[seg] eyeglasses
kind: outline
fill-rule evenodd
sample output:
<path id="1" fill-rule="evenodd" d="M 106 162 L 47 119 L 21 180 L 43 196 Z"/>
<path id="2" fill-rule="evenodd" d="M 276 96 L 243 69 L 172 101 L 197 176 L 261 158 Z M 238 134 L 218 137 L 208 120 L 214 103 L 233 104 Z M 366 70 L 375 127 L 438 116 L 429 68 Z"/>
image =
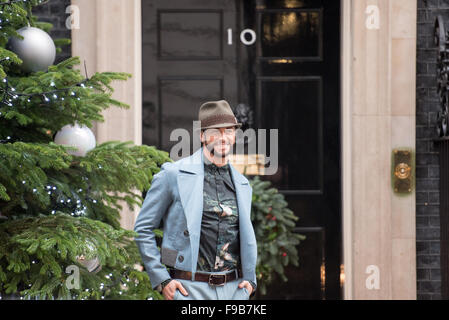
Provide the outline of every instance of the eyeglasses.
<path id="1" fill-rule="evenodd" d="M 223 134 L 220 129 L 213 128 L 211 129 L 206 129 L 204 132 L 204 134 L 208 137 L 220 137 L 222 134 L 226 136 L 230 136 L 235 135 L 236 130 L 234 129 L 236 128 L 227 128 L 223 130 Z"/>

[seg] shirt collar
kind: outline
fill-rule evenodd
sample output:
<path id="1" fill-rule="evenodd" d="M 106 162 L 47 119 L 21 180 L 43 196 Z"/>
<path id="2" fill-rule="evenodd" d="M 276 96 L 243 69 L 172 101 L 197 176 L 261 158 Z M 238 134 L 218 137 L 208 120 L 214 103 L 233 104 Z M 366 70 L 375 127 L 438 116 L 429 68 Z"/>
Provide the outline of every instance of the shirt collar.
<path id="1" fill-rule="evenodd" d="M 213 163 L 203 155 L 203 157 L 204 169 L 210 172 L 214 172 L 218 171 L 221 173 L 225 173 L 229 171 L 229 161 L 223 166 L 220 167 L 216 165 Z"/>

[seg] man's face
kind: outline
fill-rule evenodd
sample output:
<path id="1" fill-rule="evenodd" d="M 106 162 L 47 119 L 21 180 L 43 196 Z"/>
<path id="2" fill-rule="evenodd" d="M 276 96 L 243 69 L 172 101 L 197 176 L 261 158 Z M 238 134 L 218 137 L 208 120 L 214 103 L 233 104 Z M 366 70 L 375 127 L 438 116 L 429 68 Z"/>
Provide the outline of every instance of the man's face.
<path id="1" fill-rule="evenodd" d="M 216 157 L 225 157 L 231 150 L 232 145 L 235 143 L 235 127 L 226 127 L 224 128 L 219 128 L 207 129 L 201 132 L 201 140 L 205 146 L 212 155 Z"/>

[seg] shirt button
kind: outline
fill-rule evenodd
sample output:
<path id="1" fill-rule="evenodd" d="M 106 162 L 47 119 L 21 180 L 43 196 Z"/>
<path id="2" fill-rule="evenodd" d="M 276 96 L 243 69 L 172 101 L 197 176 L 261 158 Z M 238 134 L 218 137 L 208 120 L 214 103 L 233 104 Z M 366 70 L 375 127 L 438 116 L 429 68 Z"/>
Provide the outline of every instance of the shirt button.
<path id="1" fill-rule="evenodd" d="M 181 254 L 178 258 L 179 262 L 183 262 L 184 260 L 184 258 Z"/>
<path id="2" fill-rule="evenodd" d="M 189 236 L 189 232 L 190 231 L 186 230 L 185 229 L 184 234 L 187 238 Z"/>

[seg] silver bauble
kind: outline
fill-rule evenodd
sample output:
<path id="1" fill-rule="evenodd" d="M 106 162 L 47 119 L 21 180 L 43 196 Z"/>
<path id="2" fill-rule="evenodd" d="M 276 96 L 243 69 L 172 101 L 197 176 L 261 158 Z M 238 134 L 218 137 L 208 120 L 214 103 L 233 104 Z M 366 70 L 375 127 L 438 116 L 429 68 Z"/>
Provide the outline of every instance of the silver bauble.
<path id="1" fill-rule="evenodd" d="M 96 147 L 96 140 L 94 135 L 92 131 L 86 126 L 80 126 L 77 124 L 73 125 L 75 126 L 67 125 L 61 128 L 56 134 L 54 140 L 56 144 L 72 146 L 77 148 L 77 151 L 67 150 L 68 153 L 77 156 L 85 156 L 88 151 Z"/>
<path id="2" fill-rule="evenodd" d="M 99 272 L 102 268 L 100 261 L 98 257 L 94 257 L 93 259 L 88 260 L 82 255 L 76 257 L 78 262 L 82 265 L 91 273 L 95 273 Z"/>
<path id="3" fill-rule="evenodd" d="M 82 265 L 91 273 L 96 273 L 100 271 L 101 269 L 101 264 L 99 259 L 98 256 L 93 257 L 92 259 L 88 259 L 83 255 L 76 257 L 77 261 Z M 86 240 L 86 244 L 88 249 L 87 252 L 97 252 L 96 247 L 90 240 Z"/>
<path id="4" fill-rule="evenodd" d="M 16 53 L 23 62 L 21 66 L 23 71 L 28 72 L 46 71 L 49 66 L 53 65 L 56 55 L 56 48 L 52 38 L 44 31 L 38 28 L 26 26 L 16 31 L 25 39 L 21 39 L 14 37 L 10 37 L 7 47 L 12 52 Z"/>

